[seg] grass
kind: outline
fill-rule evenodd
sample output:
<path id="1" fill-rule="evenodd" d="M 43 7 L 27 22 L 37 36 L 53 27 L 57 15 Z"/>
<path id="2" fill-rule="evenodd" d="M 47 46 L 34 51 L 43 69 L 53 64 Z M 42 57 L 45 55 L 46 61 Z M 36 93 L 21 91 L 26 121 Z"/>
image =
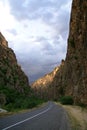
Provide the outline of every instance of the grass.
<path id="1" fill-rule="evenodd" d="M 66 108 L 67 110 L 70 121 L 72 130 L 81 130 L 81 126 L 79 121 L 77 119 L 72 113 L 70 110 Z"/>

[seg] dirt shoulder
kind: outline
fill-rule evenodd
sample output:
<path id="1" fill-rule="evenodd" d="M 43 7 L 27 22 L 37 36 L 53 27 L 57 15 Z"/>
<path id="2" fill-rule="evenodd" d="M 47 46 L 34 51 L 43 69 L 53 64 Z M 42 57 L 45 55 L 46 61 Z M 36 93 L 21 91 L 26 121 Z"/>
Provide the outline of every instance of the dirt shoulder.
<path id="1" fill-rule="evenodd" d="M 87 109 L 79 107 L 80 106 L 67 106 L 63 105 L 63 106 L 66 110 L 69 116 L 71 124 L 72 130 L 87 130 Z"/>

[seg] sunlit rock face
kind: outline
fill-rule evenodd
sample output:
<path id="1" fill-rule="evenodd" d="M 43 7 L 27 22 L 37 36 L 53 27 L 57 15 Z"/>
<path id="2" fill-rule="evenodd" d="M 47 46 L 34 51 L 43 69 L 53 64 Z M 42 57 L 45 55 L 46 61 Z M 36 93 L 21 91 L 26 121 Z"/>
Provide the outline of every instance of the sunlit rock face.
<path id="1" fill-rule="evenodd" d="M 44 98 L 48 99 L 52 99 L 53 97 L 53 88 L 54 90 L 53 86 L 51 90 L 51 87 L 49 87 L 51 83 L 52 83 L 57 71 L 59 70 L 59 67 L 56 67 L 52 72 L 39 79 L 34 82 L 31 86 L 35 92 L 35 94 L 36 94 L 41 97 Z"/>
<path id="2" fill-rule="evenodd" d="M 0 44 L 4 46 L 4 47 L 8 47 L 8 43 L 5 38 L 0 31 Z"/>
<path id="3" fill-rule="evenodd" d="M 37 88 L 41 87 L 46 88 L 48 85 L 49 87 L 49 85 L 53 80 L 54 77 L 56 73 L 59 68 L 60 67 L 56 67 L 52 72 L 37 80 L 32 84 L 32 88 L 36 87 Z"/>

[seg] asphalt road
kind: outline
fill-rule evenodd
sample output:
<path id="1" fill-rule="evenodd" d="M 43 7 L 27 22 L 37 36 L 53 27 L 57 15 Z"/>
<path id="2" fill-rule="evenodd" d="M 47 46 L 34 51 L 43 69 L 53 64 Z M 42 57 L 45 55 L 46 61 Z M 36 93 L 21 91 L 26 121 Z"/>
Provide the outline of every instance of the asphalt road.
<path id="1" fill-rule="evenodd" d="M 48 102 L 45 107 L 39 108 L 36 110 L 30 111 L 32 112 L 27 112 L 19 114 L 12 115 L 7 117 L 4 117 L 0 118 L 0 130 L 71 130 L 69 123 L 68 117 L 64 109 L 61 107 L 52 102 Z"/>

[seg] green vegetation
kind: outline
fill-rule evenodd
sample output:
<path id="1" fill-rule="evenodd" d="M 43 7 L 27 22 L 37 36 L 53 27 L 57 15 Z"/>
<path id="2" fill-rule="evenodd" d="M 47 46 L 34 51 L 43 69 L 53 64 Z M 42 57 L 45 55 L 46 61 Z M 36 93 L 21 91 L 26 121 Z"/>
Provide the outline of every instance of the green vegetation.
<path id="1" fill-rule="evenodd" d="M 79 106 L 83 108 L 86 108 L 87 106 L 87 105 L 81 102 L 77 104 Z"/>
<path id="2" fill-rule="evenodd" d="M 2 68 L 0 66 L 0 71 L 5 75 L 7 72 L 7 67 L 6 66 Z"/>
<path id="3" fill-rule="evenodd" d="M 61 104 L 66 105 L 73 105 L 74 102 L 73 97 L 69 96 L 65 96 L 61 97 L 59 101 L 60 101 Z"/>
<path id="4" fill-rule="evenodd" d="M 24 94 L 22 94 L 15 90 L 7 87 L 1 87 L 0 85 L 0 106 L 5 109 L 9 111 L 17 111 L 18 110 L 27 109 L 35 107 L 40 104 L 43 103 L 43 100 L 40 99 L 34 96 L 33 92 L 30 92 L 30 88 L 26 90 L 29 91 L 31 95 L 29 96 L 28 96 Z"/>

